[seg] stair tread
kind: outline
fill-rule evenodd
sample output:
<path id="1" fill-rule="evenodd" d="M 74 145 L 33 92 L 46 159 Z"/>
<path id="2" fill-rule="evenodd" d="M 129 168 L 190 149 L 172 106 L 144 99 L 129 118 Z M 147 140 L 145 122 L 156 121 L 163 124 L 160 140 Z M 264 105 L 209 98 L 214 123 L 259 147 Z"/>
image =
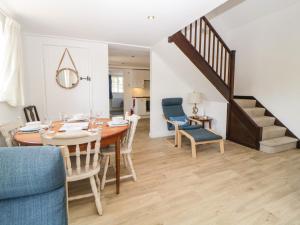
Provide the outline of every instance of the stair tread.
<path id="1" fill-rule="evenodd" d="M 258 110 L 265 110 L 265 108 L 261 107 L 248 107 L 244 109 L 245 111 Z"/>
<path id="2" fill-rule="evenodd" d="M 272 131 L 279 130 L 277 131 L 281 130 L 285 130 L 288 128 L 285 127 L 273 125 L 274 126 L 269 126 L 263 127 L 263 131 L 269 132 L 267 131 Z"/>
<path id="3" fill-rule="evenodd" d="M 243 108 L 251 108 L 255 107 L 256 103 L 256 100 L 252 99 L 242 99 L 234 98 L 235 101 Z"/>
<path id="4" fill-rule="evenodd" d="M 273 147 L 277 146 L 291 143 L 299 141 L 298 140 L 298 139 L 286 136 L 282 137 L 276 138 L 265 140 L 260 142 L 261 145 L 270 146 L 268 147 Z"/>

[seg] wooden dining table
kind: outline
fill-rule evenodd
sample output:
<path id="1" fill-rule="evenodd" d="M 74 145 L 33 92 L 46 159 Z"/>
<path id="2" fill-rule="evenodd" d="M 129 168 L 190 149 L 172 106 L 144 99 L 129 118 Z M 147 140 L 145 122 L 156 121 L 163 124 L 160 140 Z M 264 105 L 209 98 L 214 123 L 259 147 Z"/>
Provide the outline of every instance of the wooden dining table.
<path id="1" fill-rule="evenodd" d="M 115 172 L 116 180 L 116 193 L 119 194 L 120 192 L 120 155 L 121 141 L 126 133 L 128 127 L 126 124 L 125 126 L 109 127 L 107 123 L 111 119 L 96 119 L 95 123 L 89 125 L 89 128 L 98 128 L 96 127 L 102 128 L 101 137 L 101 148 L 106 147 L 112 144 L 116 145 L 115 146 L 115 154 L 116 174 Z M 42 142 L 39 133 L 32 133 L 16 132 L 14 138 L 16 142 L 23 146 L 41 146 Z M 54 133 L 59 132 L 60 127 L 63 125 L 63 121 L 56 121 L 51 124 L 51 129 Z"/>

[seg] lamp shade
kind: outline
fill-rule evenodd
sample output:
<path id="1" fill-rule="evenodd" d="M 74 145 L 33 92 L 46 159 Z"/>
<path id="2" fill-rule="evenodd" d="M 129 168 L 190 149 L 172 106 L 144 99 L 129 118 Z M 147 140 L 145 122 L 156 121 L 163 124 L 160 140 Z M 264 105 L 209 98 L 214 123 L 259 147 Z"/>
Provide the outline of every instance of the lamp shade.
<path id="1" fill-rule="evenodd" d="M 197 104 L 201 103 L 202 97 L 201 93 L 199 92 L 193 91 L 195 92 L 190 93 L 189 96 L 189 103 L 196 104 Z"/>

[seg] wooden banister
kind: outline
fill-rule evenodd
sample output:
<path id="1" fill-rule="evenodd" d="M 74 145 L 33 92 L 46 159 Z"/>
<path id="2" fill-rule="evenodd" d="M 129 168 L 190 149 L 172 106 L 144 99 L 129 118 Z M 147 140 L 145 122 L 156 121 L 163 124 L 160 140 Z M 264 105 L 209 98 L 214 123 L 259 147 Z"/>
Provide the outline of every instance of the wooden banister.
<path id="1" fill-rule="evenodd" d="M 202 17 L 185 27 L 180 31 L 169 37 L 169 42 L 174 42 L 181 50 L 185 49 L 184 50 L 185 55 L 192 61 L 223 95 L 228 101 L 232 98 L 233 94 L 234 83 L 234 62 L 235 64 L 234 54 L 225 43 L 224 41 L 210 23 L 206 17 Z M 200 55 L 195 57 L 195 50 Z M 223 82 L 225 87 L 220 87 L 220 85 L 223 86 Z M 200 59 L 195 60 L 198 57 Z M 204 64 L 208 64 L 205 67 Z M 206 68 L 207 66 L 211 69 Z M 218 79 L 213 78 L 217 77 Z"/>

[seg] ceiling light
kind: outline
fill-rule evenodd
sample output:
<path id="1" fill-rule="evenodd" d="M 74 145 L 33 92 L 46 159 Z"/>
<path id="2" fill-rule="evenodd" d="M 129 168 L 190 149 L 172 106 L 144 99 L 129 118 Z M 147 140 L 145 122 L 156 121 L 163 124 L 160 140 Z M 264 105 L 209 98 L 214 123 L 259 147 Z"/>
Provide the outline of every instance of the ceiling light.
<path id="1" fill-rule="evenodd" d="M 155 16 L 147 16 L 147 19 L 152 20 L 156 19 L 155 18 Z"/>

